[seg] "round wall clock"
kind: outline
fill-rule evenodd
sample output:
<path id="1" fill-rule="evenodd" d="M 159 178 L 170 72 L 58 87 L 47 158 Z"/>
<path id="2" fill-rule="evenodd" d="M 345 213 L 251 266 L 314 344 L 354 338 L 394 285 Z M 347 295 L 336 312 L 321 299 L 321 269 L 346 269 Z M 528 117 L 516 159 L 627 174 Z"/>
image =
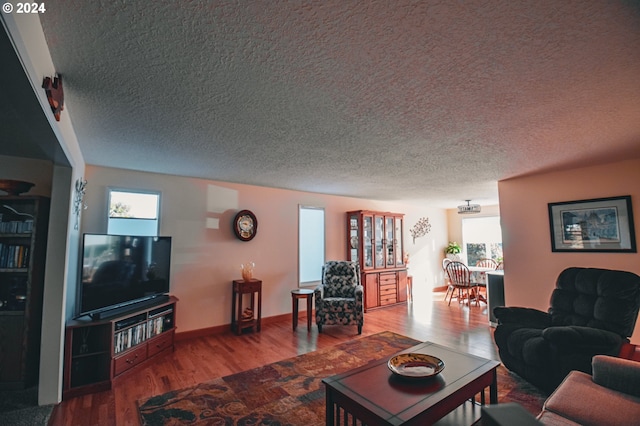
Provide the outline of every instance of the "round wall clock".
<path id="1" fill-rule="evenodd" d="M 233 223 L 234 232 L 238 239 L 245 241 L 249 241 L 254 238 L 257 231 L 258 222 L 255 215 L 251 211 L 247 210 L 242 210 L 236 214 Z"/>

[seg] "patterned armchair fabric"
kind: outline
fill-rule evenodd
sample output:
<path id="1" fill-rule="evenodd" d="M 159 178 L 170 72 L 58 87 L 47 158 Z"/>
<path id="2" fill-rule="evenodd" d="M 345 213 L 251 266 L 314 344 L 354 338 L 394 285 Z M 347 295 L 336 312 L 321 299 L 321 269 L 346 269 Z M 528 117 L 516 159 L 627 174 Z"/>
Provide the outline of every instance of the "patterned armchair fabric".
<path id="1" fill-rule="evenodd" d="M 363 288 L 360 284 L 360 271 L 357 263 L 348 261 L 329 261 L 323 266 L 322 275 L 322 283 L 315 289 L 316 317 L 316 323 L 320 333 L 323 325 L 358 325 L 358 334 L 361 334 L 364 317 Z"/>

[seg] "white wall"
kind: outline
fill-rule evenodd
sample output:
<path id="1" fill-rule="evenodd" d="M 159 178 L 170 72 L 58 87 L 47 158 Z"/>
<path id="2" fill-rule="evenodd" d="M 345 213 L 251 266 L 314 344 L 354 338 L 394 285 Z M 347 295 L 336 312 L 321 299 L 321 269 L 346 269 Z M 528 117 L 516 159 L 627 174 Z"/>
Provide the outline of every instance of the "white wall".
<path id="1" fill-rule="evenodd" d="M 231 317 L 231 280 L 241 278 L 239 265 L 248 260 L 256 262 L 254 276 L 263 280 L 263 318 L 291 313 L 290 291 L 297 287 L 297 221 L 299 204 L 324 207 L 326 214 L 326 260 L 346 259 L 346 211 L 361 209 L 391 211 L 405 214 L 405 250 L 411 254 L 410 273 L 414 276 L 416 291 L 430 290 L 441 281 L 440 261 L 447 238 L 445 210 L 390 203 L 197 179 L 92 166 L 87 166 L 86 175 L 88 180 L 87 199 L 88 208 L 84 213 L 82 232 L 106 232 L 107 192 L 109 187 L 155 190 L 162 192 L 160 234 L 173 236 L 171 275 L 171 293 L 180 299 L 177 322 L 179 332 L 194 330 L 229 324 Z M 251 210 L 258 218 L 258 233 L 252 241 L 243 242 L 234 237 L 231 224 L 234 216 L 241 209 Z M 421 217 L 429 217 L 433 231 L 413 243 L 408 231 Z"/>

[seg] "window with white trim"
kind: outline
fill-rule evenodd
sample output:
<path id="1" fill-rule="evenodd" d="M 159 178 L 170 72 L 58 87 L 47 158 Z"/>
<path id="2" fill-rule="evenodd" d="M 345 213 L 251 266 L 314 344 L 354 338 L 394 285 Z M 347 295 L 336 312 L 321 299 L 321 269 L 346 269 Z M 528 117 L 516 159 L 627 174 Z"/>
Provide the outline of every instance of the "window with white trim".
<path id="1" fill-rule="evenodd" d="M 465 246 L 465 251 L 468 265 L 475 266 L 477 261 L 483 258 L 490 258 L 500 262 L 503 256 L 502 249 L 502 235 L 499 215 L 490 217 L 468 218 L 462 219 L 462 233 Z"/>
<path id="2" fill-rule="evenodd" d="M 314 286 L 321 282 L 322 267 L 325 262 L 325 212 L 323 208 L 317 207 L 299 206 L 299 286 L 303 287 Z"/>
<path id="3" fill-rule="evenodd" d="M 121 189 L 109 189 L 108 214 L 108 224 L 107 228 L 108 234 L 117 235 L 157 236 L 159 231 L 159 219 L 160 193 L 151 191 L 140 191 Z"/>

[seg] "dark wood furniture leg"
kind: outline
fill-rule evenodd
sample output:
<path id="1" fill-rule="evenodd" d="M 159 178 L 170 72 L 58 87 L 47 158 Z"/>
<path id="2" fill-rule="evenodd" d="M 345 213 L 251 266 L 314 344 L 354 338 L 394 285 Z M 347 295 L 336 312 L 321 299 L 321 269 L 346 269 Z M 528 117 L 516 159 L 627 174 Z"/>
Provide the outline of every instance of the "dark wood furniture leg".
<path id="1" fill-rule="evenodd" d="M 324 423 L 328 426 L 334 426 L 335 424 L 334 413 L 334 405 L 331 390 L 327 388 L 326 393 L 326 423 Z"/>
<path id="2" fill-rule="evenodd" d="M 293 316 L 292 321 L 293 327 L 293 331 L 295 331 L 297 327 L 298 319 L 298 297 L 297 295 L 292 293 L 292 308 Z"/>
<path id="3" fill-rule="evenodd" d="M 498 402 L 498 393 L 497 374 L 497 370 L 493 370 L 493 381 L 491 385 L 490 386 L 490 404 L 497 404 Z"/>
<path id="4" fill-rule="evenodd" d="M 232 293 L 232 302 L 231 317 L 232 315 L 231 322 L 231 331 L 234 332 L 239 325 L 237 323 L 236 318 L 238 318 L 236 314 L 236 293 L 234 290 Z"/>
<path id="5" fill-rule="evenodd" d="M 262 298 L 262 294 L 261 285 L 258 291 L 258 307 L 257 324 L 257 328 L 256 326 L 258 333 L 261 329 L 261 314 Z"/>
<path id="6" fill-rule="evenodd" d="M 236 316 L 236 334 L 241 336 L 242 332 L 241 323 L 242 313 L 243 297 L 243 293 L 239 292 L 237 295 L 238 299 L 237 311 Z"/>
<path id="7" fill-rule="evenodd" d="M 307 302 L 307 327 L 309 332 L 311 331 L 312 321 L 312 301 L 313 293 L 311 294 L 306 296 Z"/>

